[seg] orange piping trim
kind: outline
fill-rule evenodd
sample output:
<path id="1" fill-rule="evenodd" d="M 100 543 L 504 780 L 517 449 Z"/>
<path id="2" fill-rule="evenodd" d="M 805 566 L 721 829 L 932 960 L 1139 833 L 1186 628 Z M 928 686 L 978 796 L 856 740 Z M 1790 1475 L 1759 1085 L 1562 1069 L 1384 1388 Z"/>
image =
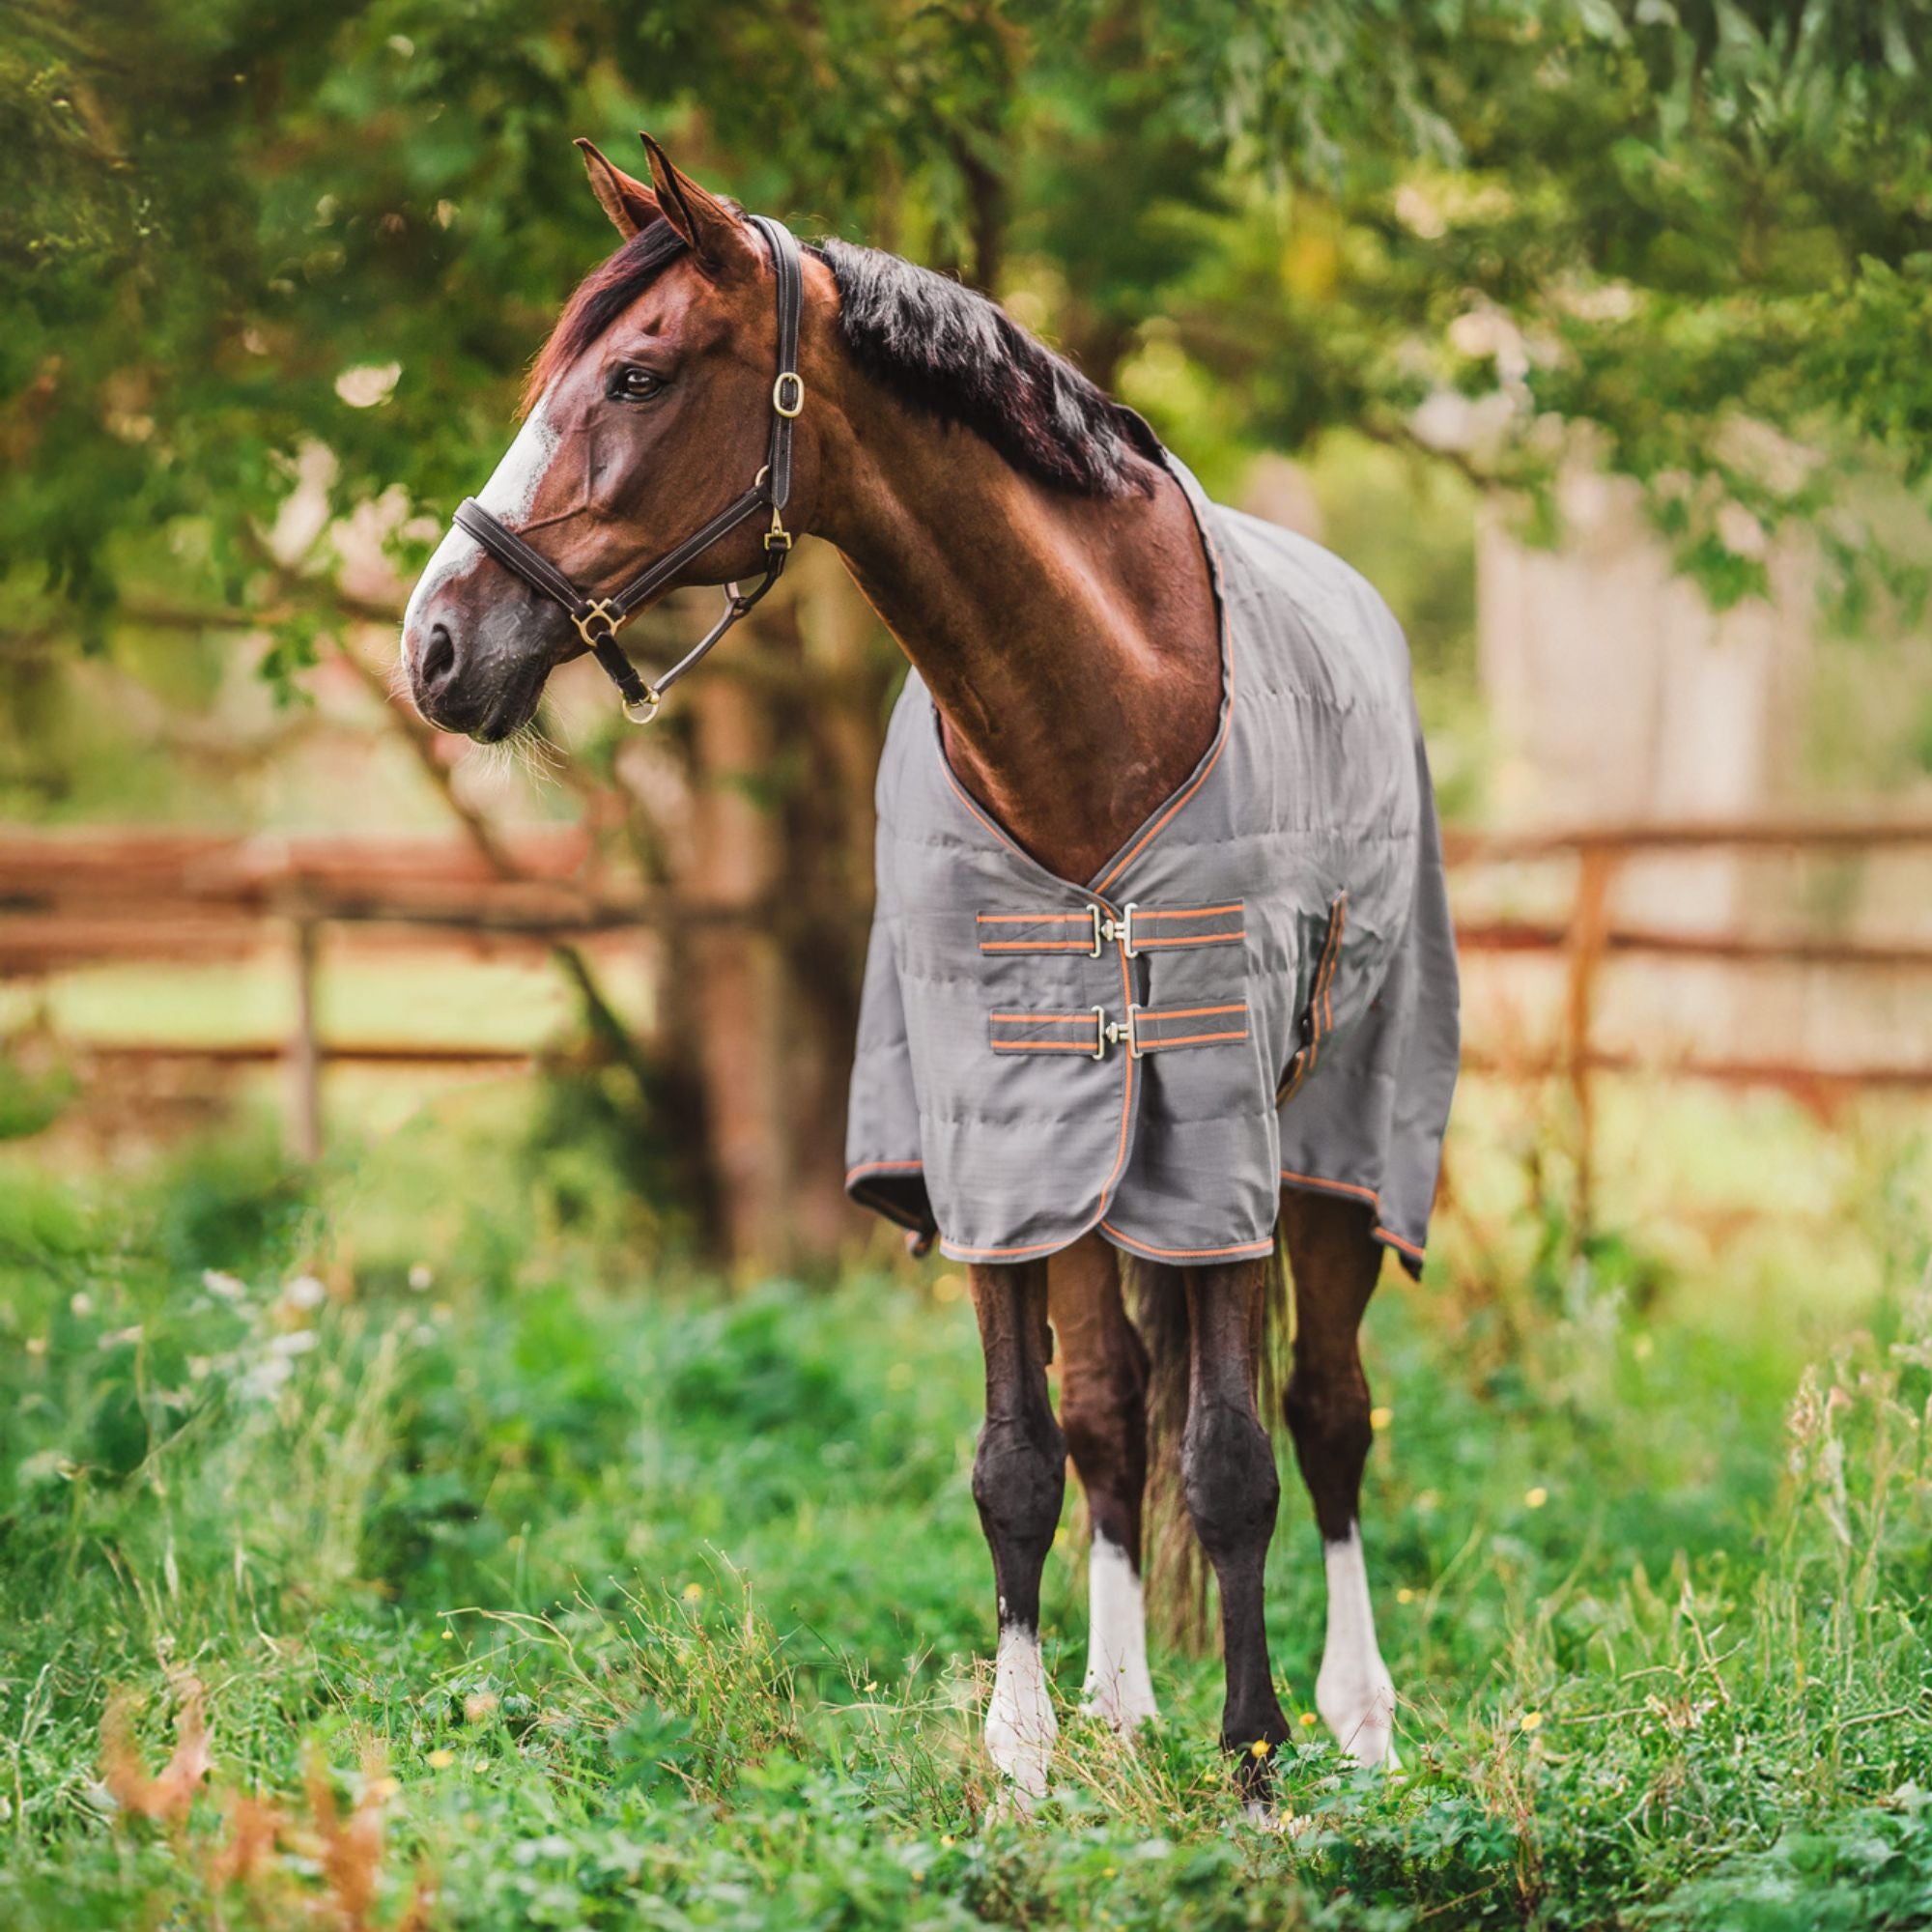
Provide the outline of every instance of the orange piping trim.
<path id="1" fill-rule="evenodd" d="M 1067 1051 L 1087 1054 L 1090 1058 L 1094 1056 L 1094 1048 L 1074 1040 L 1069 1042 L 1006 1039 L 994 1038 L 989 1043 L 994 1050 L 1045 1052 Z"/>
<path id="2" fill-rule="evenodd" d="M 1001 951 L 1041 952 L 1059 950 L 1071 950 L 1085 952 L 1092 951 L 1089 943 L 1083 940 L 1062 941 L 982 941 L 979 943 L 981 952 Z"/>
<path id="3" fill-rule="evenodd" d="M 1017 1012 L 994 1012 L 988 1016 L 991 1021 L 1030 1024 L 1065 1024 L 1074 1023 L 1092 1026 L 1094 1022 L 1094 1012 L 1091 1009 L 1082 1014 L 1040 1014 Z"/>
<path id="4" fill-rule="evenodd" d="M 1244 1030 L 1238 1033 L 1229 1032 L 1179 1037 L 1170 1038 L 1152 1038 L 1141 1041 L 1143 1051 L 1151 1051 L 1192 1044 L 1245 1040 L 1249 1036 Z"/>
<path id="5" fill-rule="evenodd" d="M 1350 1183 L 1281 1170 L 1279 1179 L 1292 1183 L 1300 1183 L 1352 1195 L 1362 1199 L 1379 1208 L 1379 1191 L 1354 1183 Z"/>
<path id="6" fill-rule="evenodd" d="M 1229 1256 L 1252 1256 L 1272 1253 L 1273 1241 L 1241 1243 L 1223 1247 L 1189 1250 L 1163 1249 L 1134 1239 L 1103 1218 L 1099 1225 L 1103 1231 L 1130 1243 L 1144 1253 L 1163 1259 L 1200 1259 Z"/>
<path id="7" fill-rule="evenodd" d="M 1352 1196 L 1365 1200 L 1379 1213 L 1379 1196 L 1378 1191 L 1358 1184 L 1297 1174 L 1288 1170 L 1280 1170 L 1280 1179 L 1285 1181 Z M 1373 1230 L 1374 1236 L 1396 1247 L 1418 1262 L 1426 1260 L 1425 1249 L 1382 1226 L 1378 1219 Z"/>
<path id="8" fill-rule="evenodd" d="M 1094 888 L 1081 888 L 1049 872 L 1008 834 L 975 802 L 956 778 L 941 737 L 937 748 L 943 774 L 950 787 L 967 810 L 1001 844 L 1061 886 L 1083 892 L 1096 900 L 1112 915 L 1118 909 Z M 1010 1251 L 1020 1253 L 1039 1252 L 1038 1247 Z M 1061 916 L 1084 919 L 1087 914 Z"/>
<path id="9" fill-rule="evenodd" d="M 922 1159 L 899 1161 L 878 1161 L 863 1163 L 846 1171 L 845 1179 L 848 1183 L 855 1179 L 868 1173 L 894 1171 L 922 1171 L 924 1165 Z"/>
<path id="10" fill-rule="evenodd" d="M 975 916 L 978 923 L 1033 923 L 1076 922 L 1084 923 L 1089 923 L 1091 915 L 1085 913 L 1077 914 L 990 914 L 980 913 Z"/>
<path id="11" fill-rule="evenodd" d="M 957 1246 L 951 1251 L 956 1258 L 969 1261 L 988 1261 L 1014 1258 L 1024 1258 L 1039 1254 L 1057 1252 L 1071 1245 L 1071 1241 L 1049 1241 L 1022 1246 L 977 1249 Z"/>
<path id="12" fill-rule="evenodd" d="M 1199 789 L 1212 771 L 1225 748 L 1233 715 L 1234 683 L 1232 652 L 1224 652 L 1224 660 L 1227 669 L 1228 714 L 1212 753 L 1199 775 L 1132 848 L 1097 883 L 1100 888 L 1110 884 L 1158 835 Z"/>
<path id="13" fill-rule="evenodd" d="M 1209 1016 L 1247 1010 L 1244 1002 L 1227 1005 L 1204 1008 L 1174 1009 L 1140 1009 L 1139 1019 L 1159 1022 L 1171 1019 Z"/>
<path id="14" fill-rule="evenodd" d="M 1217 638 L 1223 668 L 1223 712 L 1214 750 L 1196 778 L 1126 854 L 1096 884 L 1096 889 L 1105 887 L 1151 842 L 1207 780 L 1219 759 L 1232 733 L 1236 697 L 1236 670 L 1232 643 L 1232 631 L 1219 557 L 1208 529 L 1189 497 L 1188 508 L 1208 562 L 1217 615 Z"/>
<path id="15" fill-rule="evenodd" d="M 1245 909 L 1242 901 L 1223 905 L 1198 908 L 1160 910 L 1137 908 L 1135 916 L 1137 920 L 1205 918 L 1238 913 Z"/>
<path id="16" fill-rule="evenodd" d="M 1242 940 L 1245 936 L 1244 928 L 1230 932 L 1222 932 L 1204 935 L 1142 940 L 1136 939 L 1136 950 L 1140 951 L 1212 943 L 1223 943 Z"/>

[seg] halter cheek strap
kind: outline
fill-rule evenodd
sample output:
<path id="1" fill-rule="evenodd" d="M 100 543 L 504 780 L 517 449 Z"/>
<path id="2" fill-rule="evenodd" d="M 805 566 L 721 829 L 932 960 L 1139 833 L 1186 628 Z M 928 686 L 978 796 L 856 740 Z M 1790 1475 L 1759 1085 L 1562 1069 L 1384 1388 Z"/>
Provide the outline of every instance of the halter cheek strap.
<path id="1" fill-rule="evenodd" d="M 805 386 L 797 367 L 804 288 L 799 244 L 782 223 L 755 214 L 750 218 L 771 251 L 777 279 L 778 368 L 771 394 L 772 418 L 765 464 L 745 492 L 672 549 L 608 596 L 592 596 L 472 497 L 463 501 L 453 521 L 526 585 L 564 608 L 585 644 L 619 690 L 627 718 L 641 724 L 653 718 L 670 687 L 691 670 L 777 582 L 790 554 L 793 539 L 781 521 L 792 488 L 793 425 L 804 408 Z M 770 525 L 763 537 L 764 575 L 749 593 L 728 582 L 724 613 L 697 644 L 652 684 L 641 675 L 617 642 L 617 632 L 648 601 L 708 549 L 752 518 L 769 511 Z"/>

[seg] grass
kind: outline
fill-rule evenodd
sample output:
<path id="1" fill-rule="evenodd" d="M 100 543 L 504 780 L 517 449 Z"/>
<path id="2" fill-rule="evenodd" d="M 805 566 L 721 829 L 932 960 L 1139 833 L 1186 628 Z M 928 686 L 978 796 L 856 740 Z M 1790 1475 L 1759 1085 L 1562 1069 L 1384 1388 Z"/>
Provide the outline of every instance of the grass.
<path id="1" fill-rule="evenodd" d="M 949 1926 L 1890 1928 L 1932 1925 L 1932 1423 L 1923 1152 L 1777 1118 L 1731 1120 L 1733 1141 L 1811 1139 L 1804 1165 L 1829 1293 L 1806 1245 L 1687 1228 L 1576 1245 L 1548 1203 L 1564 1190 L 1511 1101 L 1475 1101 L 1446 1255 L 1419 1289 L 1390 1271 L 1371 1321 L 1371 1371 L 1383 1410 L 1364 1510 L 1385 1650 L 1402 1695 L 1403 1777 L 1354 1774 L 1307 1723 L 1279 1768 L 1293 1834 L 1247 1825 L 1215 1750 L 1219 1663 L 1162 1649 L 1155 1665 L 1166 1723 L 1128 1753 L 1068 1710 L 1051 1801 L 1030 1824 L 1002 1819 L 975 1743 L 991 1585 L 968 1489 L 980 1374 L 961 1281 L 951 1268 L 724 1289 L 667 1260 L 646 1286 L 621 1280 L 625 1213 L 559 1230 L 519 1145 L 445 1113 L 316 1180 L 280 1172 L 254 1136 L 201 1147 L 133 1178 L 54 1179 L 18 1159 L 0 1173 L 0 1918 L 18 1932 L 134 1926 L 776 1927 Z M 1309 1712 L 1323 1612 L 1316 1538 L 1292 1482 L 1270 1565 L 1270 1633 L 1285 1706 Z M 1085 1657 L 1079 1546 L 1071 1504 L 1045 1583 L 1051 1668 L 1070 1705 Z M 1605 1129 L 1605 1163 L 1662 1172 L 1653 1116 L 1641 1109 Z M 1751 1178 L 1697 1131 L 1682 1157 L 1721 1193 Z"/>

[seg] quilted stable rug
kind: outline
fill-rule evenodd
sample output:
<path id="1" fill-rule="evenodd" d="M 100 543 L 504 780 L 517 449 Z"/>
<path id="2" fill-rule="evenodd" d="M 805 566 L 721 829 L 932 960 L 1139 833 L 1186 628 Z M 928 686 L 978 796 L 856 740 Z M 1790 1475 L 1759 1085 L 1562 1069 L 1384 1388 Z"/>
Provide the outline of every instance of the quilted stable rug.
<path id="1" fill-rule="evenodd" d="M 1419 1268 L 1459 1061 L 1458 977 L 1434 801 L 1400 626 L 1366 581 L 1314 543 L 1207 500 L 1192 477 L 1170 457 L 1204 534 L 1220 615 L 1224 690 L 1217 735 L 1187 781 L 1087 884 L 1060 880 L 1010 840 L 952 774 L 929 695 L 912 675 L 892 719 L 878 781 L 877 889 L 848 1119 L 848 1193 L 964 1261 L 1017 1262 L 1052 1254 L 1093 1229 L 1128 1253 L 1184 1264 L 1269 1253 L 1283 1184 L 1337 1192 L 1372 1205 L 1378 1237 Z"/>

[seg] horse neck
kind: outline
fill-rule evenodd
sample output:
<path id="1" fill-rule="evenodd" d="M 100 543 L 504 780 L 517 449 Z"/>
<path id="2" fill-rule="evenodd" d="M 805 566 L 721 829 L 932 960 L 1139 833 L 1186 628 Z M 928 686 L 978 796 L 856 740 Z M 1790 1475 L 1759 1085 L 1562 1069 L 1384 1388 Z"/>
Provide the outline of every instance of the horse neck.
<path id="1" fill-rule="evenodd" d="M 1024 477 L 974 433 L 942 424 L 875 392 L 846 417 L 845 447 L 831 451 L 816 526 L 838 545 L 860 586 L 923 678 L 942 719 L 948 754 L 959 778 L 1023 847 L 1062 878 L 1087 880 L 1194 768 L 1215 730 L 1220 690 L 1218 633 L 1208 574 L 1193 514 L 1178 482 L 1156 464 L 1141 464 L 1150 491 L 1107 498 L 1077 496 Z"/>

